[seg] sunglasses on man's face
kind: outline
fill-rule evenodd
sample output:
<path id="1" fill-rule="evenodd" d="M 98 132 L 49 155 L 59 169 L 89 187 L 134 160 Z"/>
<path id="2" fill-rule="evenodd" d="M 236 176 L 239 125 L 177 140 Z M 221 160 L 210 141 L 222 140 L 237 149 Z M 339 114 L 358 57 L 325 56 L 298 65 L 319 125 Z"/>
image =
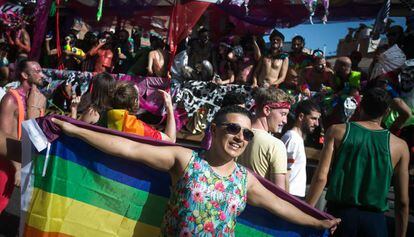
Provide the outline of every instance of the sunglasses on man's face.
<path id="1" fill-rule="evenodd" d="M 230 134 L 235 135 L 239 134 L 242 129 L 242 128 L 239 124 L 231 123 L 221 123 L 217 125 L 225 127 L 227 133 Z M 244 140 L 249 141 L 253 140 L 254 134 L 251 130 L 244 128 L 243 129 L 243 134 Z"/>

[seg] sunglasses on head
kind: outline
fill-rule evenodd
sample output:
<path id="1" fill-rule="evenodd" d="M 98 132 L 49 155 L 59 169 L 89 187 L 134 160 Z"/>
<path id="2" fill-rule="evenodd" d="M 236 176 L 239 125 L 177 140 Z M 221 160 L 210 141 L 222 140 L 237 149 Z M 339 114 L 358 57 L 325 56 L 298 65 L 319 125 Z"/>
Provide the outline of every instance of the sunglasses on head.
<path id="1" fill-rule="evenodd" d="M 239 124 L 231 123 L 221 123 L 217 125 L 220 126 L 222 126 L 226 128 L 226 132 L 230 134 L 234 135 L 239 134 L 242 129 L 242 128 Z M 254 134 L 251 130 L 244 128 L 243 129 L 243 134 L 244 140 L 249 141 L 253 140 Z"/>

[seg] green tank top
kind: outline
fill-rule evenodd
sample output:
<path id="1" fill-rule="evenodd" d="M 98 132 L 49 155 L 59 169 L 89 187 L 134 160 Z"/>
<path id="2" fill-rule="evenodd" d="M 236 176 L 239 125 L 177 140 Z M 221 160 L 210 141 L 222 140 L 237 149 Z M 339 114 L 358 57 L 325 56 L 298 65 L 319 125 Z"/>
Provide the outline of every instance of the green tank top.
<path id="1" fill-rule="evenodd" d="M 387 130 L 370 130 L 356 123 L 351 122 L 346 124 L 346 131 L 342 142 L 336 154 L 329 179 L 329 184 L 326 199 L 331 202 L 341 205 L 359 207 L 368 210 L 382 212 L 388 210 L 387 197 L 393 173 L 389 144 L 390 138 L 390 132 Z"/>

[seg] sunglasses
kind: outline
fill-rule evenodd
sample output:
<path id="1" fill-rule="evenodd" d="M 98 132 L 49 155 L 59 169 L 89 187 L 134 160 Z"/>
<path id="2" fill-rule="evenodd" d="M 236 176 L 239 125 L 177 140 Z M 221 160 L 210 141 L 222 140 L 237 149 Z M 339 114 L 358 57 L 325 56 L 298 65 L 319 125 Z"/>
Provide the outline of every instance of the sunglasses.
<path id="1" fill-rule="evenodd" d="M 231 123 L 221 123 L 217 125 L 220 126 L 222 126 L 226 128 L 226 132 L 229 134 L 235 135 L 239 133 L 242 129 L 242 128 L 239 124 Z M 244 140 L 249 141 L 253 140 L 254 134 L 251 130 L 244 128 L 243 130 L 243 134 Z"/>

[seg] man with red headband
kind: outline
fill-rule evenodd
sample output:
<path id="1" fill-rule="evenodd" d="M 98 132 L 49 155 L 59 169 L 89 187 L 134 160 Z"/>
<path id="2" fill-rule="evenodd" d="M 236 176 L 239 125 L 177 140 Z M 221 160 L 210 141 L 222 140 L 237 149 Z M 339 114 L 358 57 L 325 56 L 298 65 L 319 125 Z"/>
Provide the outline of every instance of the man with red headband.
<path id="1" fill-rule="evenodd" d="M 258 174 L 274 183 L 279 187 L 286 191 L 287 156 L 286 148 L 283 142 L 270 133 L 280 133 L 283 127 L 287 123 L 287 118 L 292 100 L 290 96 L 283 91 L 272 87 L 260 89 L 255 99 L 256 105 L 256 114 L 255 118 L 252 122 L 252 129 L 254 133 L 253 139 L 246 148 L 244 153 L 238 158 L 238 162 L 246 167 L 251 169 Z"/>

